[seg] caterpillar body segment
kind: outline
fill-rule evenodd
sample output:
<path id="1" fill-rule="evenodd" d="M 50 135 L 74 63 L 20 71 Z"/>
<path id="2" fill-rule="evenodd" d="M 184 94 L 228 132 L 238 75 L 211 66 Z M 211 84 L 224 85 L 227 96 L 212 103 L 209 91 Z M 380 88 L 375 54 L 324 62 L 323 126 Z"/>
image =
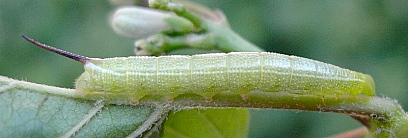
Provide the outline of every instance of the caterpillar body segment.
<path id="1" fill-rule="evenodd" d="M 244 96 L 251 91 L 274 92 L 286 91 L 290 93 L 299 94 L 317 95 L 321 96 L 328 95 L 342 95 L 347 94 L 354 95 L 363 94 L 369 96 L 374 96 L 374 85 L 371 77 L 367 75 L 345 69 L 332 65 L 304 58 L 274 53 L 258 52 L 235 52 L 226 54 L 207 54 L 188 56 L 135 57 L 126 57 L 102 59 L 91 58 L 85 65 L 85 71 L 79 78 L 76 83 L 76 88 L 87 96 L 93 97 L 96 96 L 115 101 L 119 101 L 127 98 L 135 103 L 141 98 L 148 94 L 161 95 L 165 97 L 170 101 L 179 94 L 192 93 L 200 95 L 204 97 L 208 100 L 217 93 L 227 92 Z"/>
<path id="2" fill-rule="evenodd" d="M 375 92 L 373 79 L 368 75 L 342 68 L 329 64 L 305 58 L 274 53 L 264 52 L 238 52 L 226 53 L 204 54 L 189 56 L 169 56 L 151 57 L 147 56 L 121 57 L 101 59 L 97 58 L 90 58 L 74 54 L 45 45 L 35 41 L 30 38 L 23 36 L 29 41 L 43 48 L 63 55 L 85 63 L 85 71 L 76 81 L 76 88 L 85 98 L 92 99 L 103 99 L 111 103 L 137 103 L 142 98 L 147 95 L 155 95 L 164 96 L 169 101 L 181 94 L 197 94 L 202 96 L 209 102 L 214 95 L 221 93 L 236 94 L 241 95 L 244 99 L 248 98 L 246 95 L 252 91 L 271 92 L 279 92 L 284 91 L 295 94 L 325 96 L 326 95 L 356 95 L 363 94 L 369 96 L 374 96 Z"/>

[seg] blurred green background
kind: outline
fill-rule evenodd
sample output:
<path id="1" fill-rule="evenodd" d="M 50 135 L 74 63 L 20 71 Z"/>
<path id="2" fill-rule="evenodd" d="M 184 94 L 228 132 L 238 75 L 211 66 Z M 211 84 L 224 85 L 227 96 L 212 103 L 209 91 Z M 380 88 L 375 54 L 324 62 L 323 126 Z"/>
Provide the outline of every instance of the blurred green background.
<path id="1" fill-rule="evenodd" d="M 390 98 L 398 100 L 406 111 L 408 107 L 408 46 L 408 1 L 401 0 L 355 1 L 262 1 L 227 0 L 220 1 L 194 0 L 211 8 L 221 9 L 226 15 L 230 22 L 231 27 L 245 38 L 268 51 L 300 56 L 314 59 L 371 75 L 375 80 L 376 84 L 377 96 Z M 83 71 L 83 67 L 80 63 L 40 49 L 22 39 L 19 34 L 23 33 L 41 42 L 75 53 L 91 57 L 102 57 L 129 56 L 133 55 L 133 40 L 115 34 L 108 24 L 108 18 L 111 11 L 116 8 L 107 1 L 75 0 L 52 0 L 40 1 L 22 0 L 16 1 L 0 0 L 0 75 L 21 80 L 56 86 L 73 88 L 73 82 Z M 361 126 L 358 122 L 345 115 L 313 112 L 298 112 L 279 110 L 257 110 L 251 111 L 252 117 L 250 137 L 322 137 L 350 130 Z"/>

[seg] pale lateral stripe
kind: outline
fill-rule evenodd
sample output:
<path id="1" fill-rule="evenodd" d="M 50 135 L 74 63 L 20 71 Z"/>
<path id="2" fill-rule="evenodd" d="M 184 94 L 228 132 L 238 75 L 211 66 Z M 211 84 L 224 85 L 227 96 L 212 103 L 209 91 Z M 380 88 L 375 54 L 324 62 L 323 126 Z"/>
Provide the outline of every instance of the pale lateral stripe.
<path id="1" fill-rule="evenodd" d="M 193 68 L 192 64 L 193 66 L 192 62 L 192 58 L 190 58 L 189 61 L 189 67 L 190 75 L 189 76 L 190 78 L 188 87 L 190 87 L 187 89 L 192 89 L 193 87 Z"/>
<path id="2" fill-rule="evenodd" d="M 130 76 L 127 72 L 129 72 L 129 67 L 130 69 L 131 65 L 129 65 L 129 60 L 126 60 L 126 73 L 125 72 L 126 79 L 125 83 L 127 84 L 125 84 L 126 90 L 130 90 L 130 85 L 128 84 L 130 84 L 129 80 L 129 76 Z"/>
<path id="3" fill-rule="evenodd" d="M 115 72 L 110 70 L 103 69 L 104 74 L 112 74 L 116 76 L 138 75 L 143 76 L 153 76 L 156 74 L 148 73 L 132 72 L 128 72 L 124 74 L 122 73 Z M 289 74 L 292 76 L 307 77 L 313 78 L 317 78 L 330 80 L 334 78 L 330 76 L 318 76 L 314 74 L 306 75 L 308 74 L 293 74 L 293 72 Z M 175 73 L 156 72 L 157 75 L 177 76 L 187 76 L 189 75 L 181 72 Z M 193 72 L 192 75 L 203 74 L 222 74 L 226 72 L 220 71 L 213 71 L 211 72 Z M 351 81 L 359 81 L 359 79 L 354 79 L 348 78 L 338 77 L 334 79 L 347 81 L 353 80 Z M 269 72 L 278 75 L 288 75 L 288 73 L 284 72 Z M 242 73 L 241 71 L 235 70 L 229 70 L 229 73 Z M 261 71 L 258 71 L 253 70 L 251 71 L 247 71 L 244 73 L 257 73 Z M 261 73 L 265 73 L 267 72 L 263 72 Z"/>
<path id="4" fill-rule="evenodd" d="M 93 64 L 89 64 L 88 66 L 93 69 L 98 70 L 107 74 L 112 74 L 117 76 L 136 75 L 146 76 L 161 75 L 177 76 L 180 75 L 185 75 L 187 74 L 179 73 L 167 73 L 156 71 L 156 74 L 149 73 L 133 72 L 126 72 L 126 74 L 120 73 L 110 70 L 104 69 Z M 306 77 L 312 77 L 321 79 L 325 79 L 329 80 L 334 78 L 333 77 L 321 76 L 312 75 L 300 74 L 293 74 L 293 72 L 294 72 L 293 67 L 291 69 L 290 78 L 292 79 L 292 74 L 293 76 Z M 190 71 L 193 73 L 190 75 L 203 74 L 221 74 L 226 72 L 223 71 L 214 71 L 205 73 Z M 358 79 L 345 78 L 337 77 L 336 80 L 349 81 L 363 81 Z M 237 70 L 231 70 L 231 68 L 227 64 L 228 71 L 227 73 L 241 73 L 241 71 Z M 295 60 L 300 60 L 298 59 L 294 59 L 293 56 L 286 57 L 291 60 L 291 67 L 292 65 L 293 66 Z M 274 72 L 274 71 L 270 73 L 273 73 L 279 75 L 289 75 L 285 72 Z M 256 73 L 264 70 L 258 70 L 260 71 L 254 70 L 249 70 L 245 72 L 248 73 Z M 172 57 L 188 57 L 191 61 L 191 56 L 169 56 Z M 227 63 L 228 63 L 230 56 L 227 56 Z M 339 71 L 341 72 L 335 72 L 338 73 L 347 73 L 343 71 Z M 246 53 L 239 53 L 244 55 L 248 53 Z M 237 54 L 240 52 L 236 52 L 233 54 Z M 261 55 L 262 59 L 265 55 Z M 312 71 L 316 71 L 314 70 L 309 70 Z M 263 72 L 260 73 L 263 74 Z"/>

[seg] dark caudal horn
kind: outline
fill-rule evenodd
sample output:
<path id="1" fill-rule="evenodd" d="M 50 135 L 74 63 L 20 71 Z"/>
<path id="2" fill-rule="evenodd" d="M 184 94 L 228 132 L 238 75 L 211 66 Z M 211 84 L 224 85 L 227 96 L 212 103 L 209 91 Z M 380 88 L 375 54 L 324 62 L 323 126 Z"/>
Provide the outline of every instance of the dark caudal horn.
<path id="1" fill-rule="evenodd" d="M 21 34 L 22 37 L 33 44 L 39 47 L 44 49 L 58 54 L 75 60 L 85 64 L 89 59 L 88 57 L 83 56 L 68 52 L 51 46 L 38 42 L 31 38 L 23 34 Z"/>

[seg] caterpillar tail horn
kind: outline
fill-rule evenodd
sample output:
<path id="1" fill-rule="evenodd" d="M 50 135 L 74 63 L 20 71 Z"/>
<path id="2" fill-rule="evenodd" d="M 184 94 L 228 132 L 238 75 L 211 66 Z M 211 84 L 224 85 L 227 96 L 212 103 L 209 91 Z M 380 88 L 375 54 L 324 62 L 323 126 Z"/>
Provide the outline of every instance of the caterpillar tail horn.
<path id="1" fill-rule="evenodd" d="M 44 49 L 58 54 L 75 60 L 85 64 L 86 62 L 90 60 L 90 58 L 83 56 L 68 52 L 51 46 L 38 42 L 31 38 L 23 34 L 21 34 L 22 37 L 31 43 L 39 47 Z"/>

